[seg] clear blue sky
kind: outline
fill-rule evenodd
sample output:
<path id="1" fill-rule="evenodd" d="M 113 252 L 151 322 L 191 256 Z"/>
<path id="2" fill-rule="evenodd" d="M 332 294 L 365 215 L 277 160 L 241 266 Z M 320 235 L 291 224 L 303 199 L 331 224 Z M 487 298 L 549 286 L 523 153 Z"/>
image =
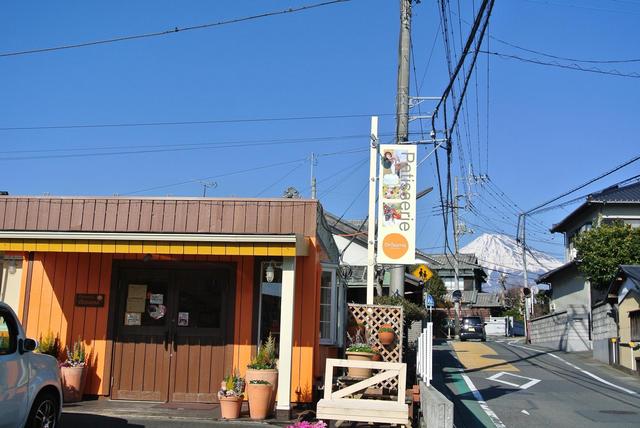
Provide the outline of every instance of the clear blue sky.
<path id="1" fill-rule="evenodd" d="M 393 133 L 398 39 L 398 0 L 354 0 L 348 3 L 226 26 L 119 43 L 22 56 L 0 58 L 0 128 L 15 127 L 216 120 L 382 113 L 380 133 Z M 71 129 L 1 130 L 0 185 L 12 194 L 99 195 L 122 194 L 207 177 L 219 184 L 209 196 L 279 196 L 289 184 L 309 196 L 309 155 L 367 148 L 368 117 L 342 119 L 189 125 Z M 461 122 L 465 159 L 476 173 L 488 174 L 495 185 L 523 208 L 529 208 L 638 154 L 640 80 L 560 69 L 492 57 L 489 66 L 489 142 L 487 146 L 487 62 L 484 54 L 478 62 L 477 112 L 475 80 L 468 95 L 468 128 Z M 74 43 L 218 21 L 313 3 L 290 1 L 220 1 L 207 1 L 13 2 L 3 4 L 0 16 L 0 53 Z M 496 0 L 489 34 L 527 48 L 567 57 L 599 60 L 638 58 L 640 2 L 628 0 Z M 363 218 L 366 214 L 367 155 L 366 151 L 321 157 L 316 168 L 324 208 L 340 215 L 353 203 L 345 218 Z M 421 95 L 440 95 L 448 80 L 442 37 L 438 35 L 440 22 L 435 0 L 425 0 L 414 6 L 413 37 L 416 74 Z M 474 186 L 471 201 L 479 215 L 465 210 L 462 215 L 476 231 L 499 229 L 513 234 L 515 217 L 506 215 L 487 186 Z M 419 247 L 429 249 L 443 245 L 442 219 L 432 214 L 437 190 L 419 202 Z M 194 182 L 137 193 L 141 195 L 201 195 L 202 185 Z M 553 239 L 542 230 L 565 216 L 572 207 L 543 214 L 533 238 L 543 241 Z M 163 147 L 174 151 L 122 155 L 36 158 L 41 156 L 89 154 L 129 150 L 136 145 L 142 152 Z M 636 164 L 585 190 L 593 191 L 640 172 Z M 490 50 L 533 58 L 544 58 L 490 40 Z M 433 163 L 427 160 L 421 169 L 420 187 L 435 185 Z M 640 63 L 594 65 L 601 69 L 640 73 Z M 469 27 L 454 14 L 450 23 L 460 52 L 460 28 L 465 38 Z M 460 0 L 461 15 L 469 22 L 480 1 Z M 537 246 L 557 254 L 561 246 L 539 242 Z M 452 172 L 461 174 L 458 151 Z M 240 146 L 237 142 L 271 143 Z M 451 9 L 457 13 L 458 3 L 451 0 Z M 249 173 L 226 174 L 257 168 Z"/>

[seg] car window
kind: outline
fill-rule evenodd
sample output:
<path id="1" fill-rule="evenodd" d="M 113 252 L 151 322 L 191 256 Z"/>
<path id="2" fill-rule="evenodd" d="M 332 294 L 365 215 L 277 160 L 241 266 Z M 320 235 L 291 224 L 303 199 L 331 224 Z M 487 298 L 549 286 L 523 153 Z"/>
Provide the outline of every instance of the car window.
<path id="1" fill-rule="evenodd" d="M 15 327 L 13 323 L 12 317 L 6 312 L 0 311 L 0 355 L 4 355 L 11 354 L 16 352 L 17 344 L 17 335 Z"/>
<path id="2" fill-rule="evenodd" d="M 480 325 L 482 324 L 482 320 L 479 318 L 465 318 L 463 322 L 465 324 L 476 325 Z"/>

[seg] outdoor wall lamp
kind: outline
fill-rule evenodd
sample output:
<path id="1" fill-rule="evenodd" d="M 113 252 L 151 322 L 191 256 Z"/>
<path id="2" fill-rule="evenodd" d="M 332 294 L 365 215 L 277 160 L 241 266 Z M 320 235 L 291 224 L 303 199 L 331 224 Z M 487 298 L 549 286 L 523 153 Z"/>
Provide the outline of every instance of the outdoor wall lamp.
<path id="1" fill-rule="evenodd" d="M 11 259 L 8 264 L 8 273 L 12 275 L 16 273 L 17 269 L 17 265 L 15 260 Z"/>
<path id="2" fill-rule="evenodd" d="M 269 265 L 266 267 L 265 272 L 265 278 L 268 283 L 272 283 L 274 281 L 275 277 L 275 269 L 276 267 L 280 267 L 282 266 L 278 263 L 273 261 L 269 261 Z"/>

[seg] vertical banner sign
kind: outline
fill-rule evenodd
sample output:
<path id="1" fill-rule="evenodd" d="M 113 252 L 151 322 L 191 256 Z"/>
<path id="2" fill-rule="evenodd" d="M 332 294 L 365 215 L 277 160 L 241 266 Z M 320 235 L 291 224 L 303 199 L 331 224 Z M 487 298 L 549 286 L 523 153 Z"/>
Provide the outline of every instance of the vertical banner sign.
<path id="1" fill-rule="evenodd" d="M 380 170 L 378 205 L 378 235 L 377 262 L 387 264 L 403 264 L 408 265 L 415 264 L 415 244 L 416 234 L 415 230 L 416 204 L 416 155 L 417 149 L 415 145 L 397 145 L 380 145 Z"/>

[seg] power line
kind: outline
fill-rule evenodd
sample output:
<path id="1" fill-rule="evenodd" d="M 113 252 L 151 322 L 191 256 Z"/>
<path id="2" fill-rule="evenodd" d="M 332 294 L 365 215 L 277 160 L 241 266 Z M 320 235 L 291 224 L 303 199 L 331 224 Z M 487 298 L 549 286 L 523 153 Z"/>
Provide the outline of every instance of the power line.
<path id="1" fill-rule="evenodd" d="M 540 65 L 555 67 L 564 69 L 568 69 L 585 72 L 622 77 L 636 78 L 640 78 L 640 73 L 636 72 L 625 73 L 614 69 L 612 70 L 603 70 L 596 67 L 584 67 L 574 63 L 572 64 L 563 64 L 556 61 L 543 61 L 538 59 L 526 58 L 515 55 L 492 51 L 482 50 L 480 52 L 490 55 L 496 56 L 503 59 L 513 59 L 518 61 Z"/>
<path id="2" fill-rule="evenodd" d="M 0 57 L 5 57 L 16 56 L 63 50 L 127 41 L 146 38 L 171 35 L 180 32 L 192 31 L 249 21 L 269 17 L 304 11 L 334 4 L 347 2 L 351 0 L 333 0 L 320 3 L 311 4 L 295 8 L 291 8 L 259 14 L 204 24 L 188 26 L 181 28 L 177 27 L 167 30 L 140 34 L 123 36 L 100 40 L 50 47 L 18 51 L 10 52 L 0 53 Z"/>
<path id="3" fill-rule="evenodd" d="M 251 172 L 281 166 L 299 163 L 302 162 L 306 162 L 308 158 L 303 158 L 287 161 L 266 164 L 245 169 L 204 177 L 193 179 L 146 188 L 124 193 L 121 195 L 132 195 L 167 188 L 208 180 Z M 350 150 L 342 152 L 325 153 L 320 155 L 329 156 L 341 154 L 347 152 L 354 152 Z M 364 149 L 364 151 L 368 151 L 368 149 Z"/>
<path id="4" fill-rule="evenodd" d="M 6 153 L 40 153 L 34 155 L 5 157 L 0 157 L 0 161 L 13 161 L 60 158 L 74 158 L 140 154 L 175 152 L 201 150 L 217 150 L 225 148 L 257 147 L 277 145 L 295 144 L 313 142 L 323 142 L 335 140 L 354 139 L 359 139 L 369 137 L 366 135 L 355 136 L 302 138 L 298 139 L 254 140 L 248 141 L 196 143 L 190 143 L 171 145 L 148 145 L 128 146 L 125 150 L 123 146 L 106 146 L 91 148 L 45 149 L 35 150 L 21 150 L 5 152 Z M 368 149 L 354 149 L 350 153 L 366 151 Z M 67 153 L 69 152 L 86 152 L 84 153 Z M 95 152 L 95 150 L 100 150 L 103 152 Z M 94 152 L 87 152 L 90 150 L 94 150 Z"/>
<path id="5" fill-rule="evenodd" d="M 524 213 L 528 215 L 533 213 L 542 208 L 550 204 L 595 182 L 639 160 L 640 160 L 640 154 L 607 171 L 588 181 L 573 188 L 568 191 L 564 192 L 560 195 L 553 198 L 541 204 L 540 204 Z"/>
<path id="6" fill-rule="evenodd" d="M 337 119 L 360 118 L 368 118 L 373 115 L 380 116 L 395 116 L 391 113 L 373 113 L 369 114 L 322 115 L 304 116 L 276 117 L 246 118 L 204 120 L 194 121 L 171 121 L 149 122 L 111 123 L 83 124 L 51 125 L 18 126 L 6 127 L 0 127 L 0 131 L 50 130 L 63 129 L 111 128 L 130 127 L 178 126 L 191 125 L 226 124 L 289 121 L 318 120 Z"/>

